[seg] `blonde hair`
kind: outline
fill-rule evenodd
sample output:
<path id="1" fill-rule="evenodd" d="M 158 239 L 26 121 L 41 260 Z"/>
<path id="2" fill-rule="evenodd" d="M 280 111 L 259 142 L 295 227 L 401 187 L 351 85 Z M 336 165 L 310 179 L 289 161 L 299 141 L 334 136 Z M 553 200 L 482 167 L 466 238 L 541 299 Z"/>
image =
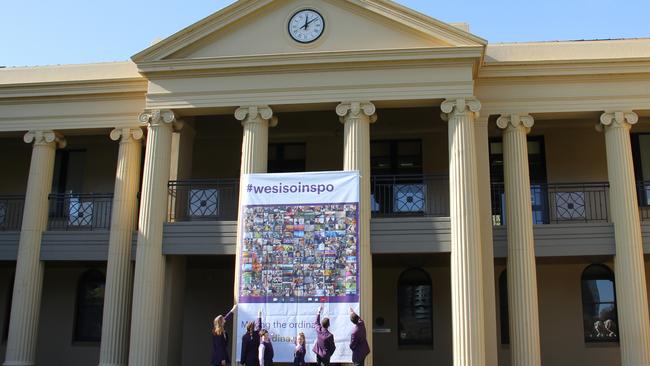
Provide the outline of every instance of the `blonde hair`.
<path id="1" fill-rule="evenodd" d="M 302 332 L 301 331 L 298 335 L 297 341 L 298 339 L 298 344 L 300 344 L 300 339 L 302 339 L 304 344 L 306 342 L 305 338 L 305 334 Z"/>
<path id="2" fill-rule="evenodd" d="M 221 314 L 214 319 L 214 323 L 213 334 L 216 335 L 220 336 L 224 334 L 225 330 L 224 329 L 224 322 L 225 324 L 224 318 Z"/>

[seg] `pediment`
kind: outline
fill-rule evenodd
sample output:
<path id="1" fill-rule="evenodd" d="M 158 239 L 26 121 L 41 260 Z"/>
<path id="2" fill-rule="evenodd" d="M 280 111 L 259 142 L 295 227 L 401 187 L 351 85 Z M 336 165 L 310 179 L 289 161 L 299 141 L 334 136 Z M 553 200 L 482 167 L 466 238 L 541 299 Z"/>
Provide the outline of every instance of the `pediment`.
<path id="1" fill-rule="evenodd" d="M 372 50 L 420 49 L 485 46 L 486 41 L 460 29 L 413 11 L 388 0 L 241 0 L 135 55 L 132 59 L 137 63 L 161 61 L 211 59 L 265 55 L 300 54 Z M 326 25 L 324 35 L 311 45 L 303 45 L 292 40 L 288 34 L 287 23 L 291 15 L 303 8 L 315 9 L 324 16 Z"/>

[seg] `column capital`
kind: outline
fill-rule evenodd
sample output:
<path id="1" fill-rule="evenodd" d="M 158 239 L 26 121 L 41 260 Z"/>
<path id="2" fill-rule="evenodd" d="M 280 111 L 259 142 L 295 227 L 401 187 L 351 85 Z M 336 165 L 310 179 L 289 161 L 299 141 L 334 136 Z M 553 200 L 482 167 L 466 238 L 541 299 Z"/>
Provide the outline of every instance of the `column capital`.
<path id="1" fill-rule="evenodd" d="M 178 120 L 175 115 L 173 111 L 169 110 L 151 110 L 143 112 L 139 116 L 139 121 L 144 124 L 147 124 L 151 127 L 156 127 L 166 125 L 171 125 L 175 131 L 179 131 L 182 129 L 183 125 L 182 121 Z"/>
<path id="2" fill-rule="evenodd" d="M 343 102 L 339 104 L 336 108 L 336 112 L 340 119 L 341 123 L 345 123 L 346 120 L 353 118 L 360 118 L 363 116 L 369 117 L 369 122 L 373 123 L 377 121 L 376 108 L 374 104 L 370 102 Z"/>
<path id="3" fill-rule="evenodd" d="M 124 128 L 118 128 L 114 129 L 110 132 L 110 136 L 111 140 L 116 141 L 120 140 L 120 143 L 126 143 L 134 141 L 138 141 L 142 139 L 144 134 L 141 128 L 137 127 L 128 127 Z"/>
<path id="4" fill-rule="evenodd" d="M 473 97 L 471 98 L 466 98 L 448 99 L 444 101 L 441 105 L 441 109 L 442 113 L 441 117 L 446 121 L 452 115 L 456 115 L 469 113 L 473 113 L 477 118 L 481 108 L 481 104 L 479 100 Z"/>
<path id="5" fill-rule="evenodd" d="M 606 112 L 601 115 L 600 120 L 600 124 L 596 126 L 597 130 L 602 131 L 602 129 L 608 127 L 613 128 L 617 128 L 624 127 L 630 129 L 632 125 L 636 124 L 638 121 L 638 115 L 633 112 L 615 111 L 613 112 Z"/>
<path id="6" fill-rule="evenodd" d="M 273 110 L 269 106 L 265 105 L 252 105 L 248 106 L 242 106 L 238 108 L 235 112 L 235 118 L 239 121 L 241 121 L 243 125 L 247 123 L 258 123 L 267 122 L 269 125 L 269 127 L 276 127 L 278 123 L 278 118 L 273 116 Z"/>
<path id="7" fill-rule="evenodd" d="M 29 131 L 25 134 L 23 139 L 25 143 L 34 143 L 34 145 L 45 145 L 49 144 L 54 143 L 56 147 L 61 149 L 66 147 L 67 143 L 63 135 L 57 132 L 49 130 L 37 130 L 35 131 Z"/>
<path id="8" fill-rule="evenodd" d="M 527 134 L 534 125 L 534 121 L 533 117 L 527 114 L 526 115 L 514 114 L 503 114 L 498 118 L 496 123 L 499 128 L 507 131 L 507 130 L 523 128 Z"/>

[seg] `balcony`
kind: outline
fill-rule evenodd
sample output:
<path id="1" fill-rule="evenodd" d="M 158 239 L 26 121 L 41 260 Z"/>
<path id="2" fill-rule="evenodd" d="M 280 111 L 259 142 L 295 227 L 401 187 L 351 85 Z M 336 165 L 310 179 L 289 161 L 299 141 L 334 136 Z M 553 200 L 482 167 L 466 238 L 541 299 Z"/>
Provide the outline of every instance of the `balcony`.
<path id="1" fill-rule="evenodd" d="M 81 194 L 67 193 L 65 194 L 51 194 L 49 197 L 49 212 L 48 231 L 84 231 L 109 230 L 110 228 L 113 194 Z"/>
<path id="2" fill-rule="evenodd" d="M 170 181 L 168 187 L 169 187 L 168 203 L 168 222 L 209 221 L 237 221 L 239 186 L 239 179 L 223 179 L 219 180 L 204 180 Z"/>
<path id="3" fill-rule="evenodd" d="M 583 183 L 541 184 L 532 183 L 531 188 L 531 197 L 533 221 L 534 225 L 551 224 L 592 223 L 606 223 L 610 222 L 609 201 L 609 183 Z M 492 183 L 492 217 L 494 226 L 506 226 L 504 183 Z"/>
<path id="4" fill-rule="evenodd" d="M 449 217 L 449 177 L 445 175 L 380 175 L 371 177 L 371 199 L 372 217 L 383 217 L 425 216 L 432 217 Z"/>
<path id="5" fill-rule="evenodd" d="M 25 196 L 23 195 L 0 195 L 0 231 L 20 231 L 21 229 Z"/>

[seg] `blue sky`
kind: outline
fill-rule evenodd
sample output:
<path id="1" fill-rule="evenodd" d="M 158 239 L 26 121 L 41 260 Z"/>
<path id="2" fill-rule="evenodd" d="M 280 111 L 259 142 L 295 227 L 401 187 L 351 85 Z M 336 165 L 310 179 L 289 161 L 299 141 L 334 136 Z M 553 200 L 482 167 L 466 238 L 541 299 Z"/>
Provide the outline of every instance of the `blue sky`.
<path id="1" fill-rule="evenodd" d="M 43 65 L 127 60 L 134 54 L 150 45 L 153 40 L 164 38 L 233 2 L 218 0 L 6 0 L 0 9 L 0 65 L 9 66 Z M 492 43 L 509 42 L 650 37 L 650 0 L 463 0 L 451 1 L 429 0 L 399 0 L 400 3 L 443 21 L 470 23 L 471 31 Z"/>

